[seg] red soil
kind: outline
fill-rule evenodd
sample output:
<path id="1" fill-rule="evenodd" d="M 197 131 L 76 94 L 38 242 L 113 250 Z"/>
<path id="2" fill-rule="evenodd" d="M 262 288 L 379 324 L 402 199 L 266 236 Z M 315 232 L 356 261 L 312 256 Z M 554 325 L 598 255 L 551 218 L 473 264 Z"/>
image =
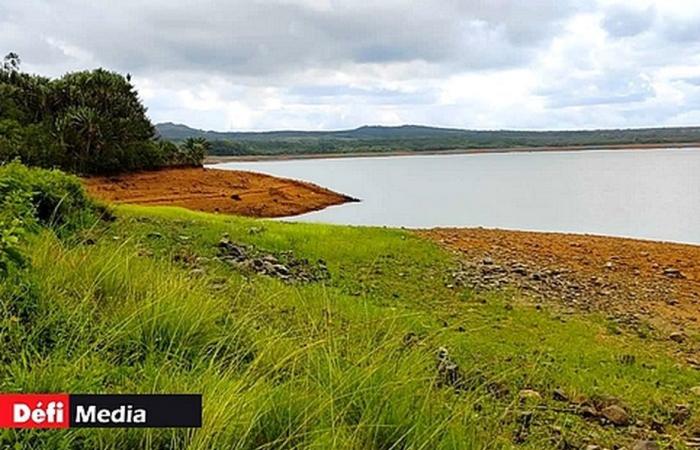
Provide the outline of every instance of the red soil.
<path id="1" fill-rule="evenodd" d="M 92 177 L 84 179 L 84 184 L 91 195 L 102 200 L 115 203 L 132 203 L 146 205 L 166 205 L 179 206 L 195 210 L 258 217 L 278 217 L 296 215 L 351 201 L 352 198 L 309 183 L 249 172 L 196 168 L 178 168 L 106 177 Z"/>

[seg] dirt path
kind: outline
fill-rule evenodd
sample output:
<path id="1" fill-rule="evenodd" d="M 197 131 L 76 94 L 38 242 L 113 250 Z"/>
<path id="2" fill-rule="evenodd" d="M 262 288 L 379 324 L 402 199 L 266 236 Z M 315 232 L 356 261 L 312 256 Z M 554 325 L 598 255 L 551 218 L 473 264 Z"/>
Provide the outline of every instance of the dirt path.
<path id="1" fill-rule="evenodd" d="M 465 285 L 478 289 L 486 288 L 515 287 L 531 294 L 539 300 L 553 300 L 563 302 L 567 308 L 608 313 L 622 324 L 650 323 L 663 329 L 673 339 L 683 340 L 685 331 L 696 333 L 700 328 L 700 246 L 654 242 L 630 239 L 567 234 L 526 232 L 484 229 L 435 229 L 418 232 L 424 236 L 433 239 L 460 255 L 463 266 L 452 275 L 452 283 Z"/>
<path id="2" fill-rule="evenodd" d="M 90 194 L 105 201 L 117 203 L 133 203 L 147 205 L 168 205 L 185 207 L 194 210 L 260 217 L 279 217 L 296 215 L 355 200 L 349 197 L 309 183 L 249 172 L 196 168 L 178 168 L 108 177 L 93 177 L 84 179 L 85 185 Z"/>

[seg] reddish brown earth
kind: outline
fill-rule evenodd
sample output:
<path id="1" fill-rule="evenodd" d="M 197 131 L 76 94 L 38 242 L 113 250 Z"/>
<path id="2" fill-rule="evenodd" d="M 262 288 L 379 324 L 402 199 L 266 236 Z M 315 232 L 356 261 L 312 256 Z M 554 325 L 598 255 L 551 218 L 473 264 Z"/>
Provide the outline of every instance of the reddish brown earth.
<path id="1" fill-rule="evenodd" d="M 249 172 L 196 168 L 177 168 L 107 177 L 93 177 L 84 179 L 84 183 L 90 194 L 102 200 L 115 203 L 132 203 L 146 205 L 164 205 L 179 206 L 195 210 L 258 217 L 279 217 L 296 215 L 355 200 L 349 197 L 309 183 Z"/>
<path id="2" fill-rule="evenodd" d="M 435 240 L 460 256 L 461 266 L 452 276 L 452 283 L 480 289 L 516 287 L 542 300 L 554 299 L 572 309 L 608 313 L 618 321 L 628 324 L 649 323 L 662 326 L 669 333 L 689 331 L 697 332 L 700 327 L 700 246 L 585 235 L 527 232 L 485 229 L 433 229 L 419 232 L 424 236 Z M 683 335 L 671 339 L 686 339 Z"/>

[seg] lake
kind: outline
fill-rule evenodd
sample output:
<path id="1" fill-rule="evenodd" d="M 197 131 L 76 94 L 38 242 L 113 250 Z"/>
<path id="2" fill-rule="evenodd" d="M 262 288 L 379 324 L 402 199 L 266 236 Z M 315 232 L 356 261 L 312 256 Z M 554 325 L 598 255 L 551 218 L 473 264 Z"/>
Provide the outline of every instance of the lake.
<path id="1" fill-rule="evenodd" d="M 700 149 L 686 149 L 532 152 L 485 154 L 394 156 L 225 163 L 214 167 L 252 171 L 307 181 L 359 198 L 362 202 L 342 205 L 286 219 L 296 221 L 420 228 L 444 226 L 494 228 L 585 233 L 693 243 L 700 243 Z"/>

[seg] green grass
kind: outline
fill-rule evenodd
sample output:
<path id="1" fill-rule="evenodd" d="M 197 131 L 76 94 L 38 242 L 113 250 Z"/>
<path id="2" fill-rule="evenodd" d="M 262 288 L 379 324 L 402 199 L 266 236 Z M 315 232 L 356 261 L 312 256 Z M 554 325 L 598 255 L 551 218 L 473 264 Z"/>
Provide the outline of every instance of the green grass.
<path id="1" fill-rule="evenodd" d="M 610 447 L 634 440 L 631 429 L 603 426 L 561 410 L 566 405 L 552 399 L 553 389 L 562 389 L 572 398 L 617 398 L 637 420 L 669 422 L 675 403 L 689 404 L 694 413 L 689 426 L 668 426 L 664 444 L 682 448 L 681 435 L 699 421 L 700 400 L 689 392 L 700 376 L 677 361 L 666 343 L 610 331 L 605 319 L 595 316 L 560 316 L 557 311 L 535 310 L 513 292 L 479 294 L 445 288 L 454 259 L 432 243 L 400 230 L 284 223 L 196 213 L 181 209 L 122 206 L 115 211 L 117 221 L 82 231 L 75 239 L 58 238 L 46 229 L 27 243 L 28 266 L 0 283 L 0 392 L 85 392 L 104 393 L 191 392 L 204 394 L 204 426 L 198 430 L 138 430 L 0 431 L 0 446 L 11 448 L 319 448 L 432 449 L 443 448 L 578 448 L 589 442 Z M 332 275 L 329 282 L 290 285 L 266 276 L 238 272 L 215 259 L 216 244 L 225 232 L 234 240 L 274 253 L 292 250 L 297 258 L 324 259 Z M 435 353 L 444 346 L 465 375 L 465 390 L 440 386 Z M 520 402 L 517 393 L 523 388 L 539 390 L 543 400 Z M 524 436 L 520 425 L 523 412 L 533 412 L 532 424 Z M 190 272 L 197 257 L 203 273 Z"/>

